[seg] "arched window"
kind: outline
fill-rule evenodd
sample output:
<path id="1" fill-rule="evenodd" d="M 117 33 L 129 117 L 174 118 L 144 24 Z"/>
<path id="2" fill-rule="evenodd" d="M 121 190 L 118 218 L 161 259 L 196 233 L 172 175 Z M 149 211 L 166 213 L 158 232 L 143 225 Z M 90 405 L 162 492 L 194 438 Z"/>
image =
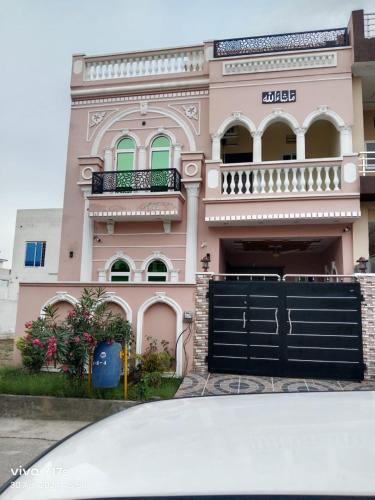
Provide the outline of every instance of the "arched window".
<path id="1" fill-rule="evenodd" d="M 135 153 L 136 147 L 135 142 L 132 138 L 128 137 L 124 137 L 118 142 L 116 150 L 116 168 L 117 172 L 116 179 L 116 187 L 118 191 L 127 191 L 131 190 L 132 184 L 132 172 L 134 168 L 135 158 Z"/>
<path id="2" fill-rule="evenodd" d="M 171 147 L 171 142 L 168 137 L 161 135 L 152 140 L 150 156 L 151 160 L 151 191 L 166 191 L 168 188 L 168 172 L 166 169 L 170 169 Z M 157 171 L 161 169 L 161 173 Z"/>
<path id="3" fill-rule="evenodd" d="M 167 281 L 167 268 L 164 262 L 160 260 L 154 260 L 148 265 L 147 272 L 147 281 L 158 282 L 163 281 Z"/>
<path id="4" fill-rule="evenodd" d="M 117 260 L 112 264 L 110 272 L 110 281 L 129 281 L 130 277 L 130 268 L 126 261 L 121 260 Z"/>

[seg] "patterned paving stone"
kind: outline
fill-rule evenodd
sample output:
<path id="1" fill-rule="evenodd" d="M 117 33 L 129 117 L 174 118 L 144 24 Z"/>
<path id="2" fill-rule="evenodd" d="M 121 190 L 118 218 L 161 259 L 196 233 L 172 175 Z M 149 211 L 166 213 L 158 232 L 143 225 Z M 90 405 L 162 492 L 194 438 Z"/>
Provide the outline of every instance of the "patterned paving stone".
<path id="1" fill-rule="evenodd" d="M 209 377 L 204 393 L 204 395 L 209 394 L 238 394 L 239 384 L 239 376 L 227 375 L 218 375 L 214 374 Z"/>
<path id="2" fill-rule="evenodd" d="M 340 381 L 339 383 L 344 391 L 367 391 L 374 390 L 375 392 L 375 382 L 373 381 L 354 382 L 352 381 Z"/>
<path id="3" fill-rule="evenodd" d="M 244 375 L 220 374 L 210 374 L 206 376 L 191 373 L 185 377 L 175 397 L 208 396 L 230 394 L 244 394 L 270 392 L 293 392 L 342 391 L 375 390 L 375 381 L 366 381 L 362 382 L 327 380 L 306 379 L 297 379 L 273 377 L 261 377 Z"/>
<path id="4" fill-rule="evenodd" d="M 273 383 L 271 377 L 259 377 L 245 376 L 241 375 L 239 385 L 239 394 L 257 393 L 268 392 L 273 392 Z"/>
<path id="5" fill-rule="evenodd" d="M 184 379 L 179 388 L 175 396 L 176 397 L 201 396 L 207 380 L 207 376 L 203 376 L 198 374 L 188 374 Z"/>
<path id="6" fill-rule="evenodd" d="M 306 381 L 308 388 L 309 391 L 341 391 L 342 387 L 340 386 L 339 382 L 331 380 L 316 380 L 307 379 Z"/>
<path id="7" fill-rule="evenodd" d="M 305 379 L 298 379 L 278 378 L 273 378 L 274 388 L 274 392 L 308 392 L 308 387 L 306 383 Z"/>

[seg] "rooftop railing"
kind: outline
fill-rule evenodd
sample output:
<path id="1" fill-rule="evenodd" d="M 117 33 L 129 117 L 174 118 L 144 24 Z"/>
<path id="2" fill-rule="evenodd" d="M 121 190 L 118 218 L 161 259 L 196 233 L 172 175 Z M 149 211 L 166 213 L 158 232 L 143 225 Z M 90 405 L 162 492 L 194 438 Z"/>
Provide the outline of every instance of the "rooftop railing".
<path id="1" fill-rule="evenodd" d="M 85 57 L 85 80 L 90 81 L 125 78 L 136 77 L 142 77 L 181 73 L 193 73 L 202 71 L 205 60 L 204 51 L 202 47 L 190 47 L 182 49 L 168 49 L 161 51 L 152 51 L 137 53 L 138 52 L 108 56 Z"/>
<path id="2" fill-rule="evenodd" d="M 346 28 L 324 30 L 281 34 L 220 40 L 214 42 L 214 58 L 257 54 L 273 52 L 302 50 L 317 49 L 336 47 L 341 47 L 349 45 L 349 41 L 348 32 Z"/>
<path id="3" fill-rule="evenodd" d="M 375 11 L 374 13 L 370 13 L 364 14 L 364 32 L 365 38 L 375 38 Z"/>
<path id="4" fill-rule="evenodd" d="M 155 169 L 153 170 L 119 171 L 93 172 L 92 179 L 92 194 L 115 193 L 130 193 L 140 191 L 162 192 L 171 191 L 181 191 L 181 177 L 179 173 L 176 169 Z"/>

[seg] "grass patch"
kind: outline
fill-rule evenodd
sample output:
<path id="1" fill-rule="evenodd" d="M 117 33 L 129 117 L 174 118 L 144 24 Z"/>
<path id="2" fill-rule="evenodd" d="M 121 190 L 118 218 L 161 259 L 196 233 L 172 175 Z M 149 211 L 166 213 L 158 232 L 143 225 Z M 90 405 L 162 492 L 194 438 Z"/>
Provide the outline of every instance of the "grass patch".
<path id="1" fill-rule="evenodd" d="M 26 395 L 45 396 L 103 399 L 123 399 L 123 387 L 121 382 L 117 388 L 109 389 L 93 389 L 89 390 L 87 381 L 75 383 L 62 373 L 54 373 L 42 372 L 35 374 L 31 374 L 22 368 L 5 367 L 0 369 L 0 394 Z M 163 398 L 170 398 L 174 396 L 182 380 L 181 378 L 163 378 L 160 387 L 148 389 L 146 397 L 148 399 L 155 397 Z M 129 384 L 129 400 L 138 400 L 136 384 Z"/>

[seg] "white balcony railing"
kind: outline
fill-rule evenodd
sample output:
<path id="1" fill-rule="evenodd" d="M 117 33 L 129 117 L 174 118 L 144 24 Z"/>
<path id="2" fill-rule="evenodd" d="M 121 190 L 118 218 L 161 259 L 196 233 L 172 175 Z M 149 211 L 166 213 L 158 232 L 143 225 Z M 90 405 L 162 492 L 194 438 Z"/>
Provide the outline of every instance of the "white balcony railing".
<path id="1" fill-rule="evenodd" d="M 375 151 L 371 152 L 372 151 L 365 151 L 367 152 L 363 152 L 359 153 L 359 170 L 361 175 L 363 175 L 370 174 L 375 175 Z"/>
<path id="2" fill-rule="evenodd" d="M 366 13 L 368 14 L 364 14 L 364 34 L 365 38 L 374 38 L 375 36 L 375 13 Z"/>
<path id="3" fill-rule="evenodd" d="M 231 166 L 227 165 L 223 166 L 221 173 L 222 180 L 221 189 L 221 193 L 225 196 L 281 194 L 296 193 L 321 193 L 332 192 L 341 190 L 341 165 L 336 164 L 332 165 L 316 164 L 309 166 L 293 166 L 289 165 L 285 166 L 256 166 L 235 164 Z"/>
<path id="4" fill-rule="evenodd" d="M 179 73 L 192 73 L 202 71 L 205 59 L 203 48 L 192 48 L 161 51 L 157 52 L 136 53 L 113 56 L 109 56 L 101 58 L 86 58 L 85 65 L 85 80 L 90 81 L 123 78 L 152 76 Z"/>

